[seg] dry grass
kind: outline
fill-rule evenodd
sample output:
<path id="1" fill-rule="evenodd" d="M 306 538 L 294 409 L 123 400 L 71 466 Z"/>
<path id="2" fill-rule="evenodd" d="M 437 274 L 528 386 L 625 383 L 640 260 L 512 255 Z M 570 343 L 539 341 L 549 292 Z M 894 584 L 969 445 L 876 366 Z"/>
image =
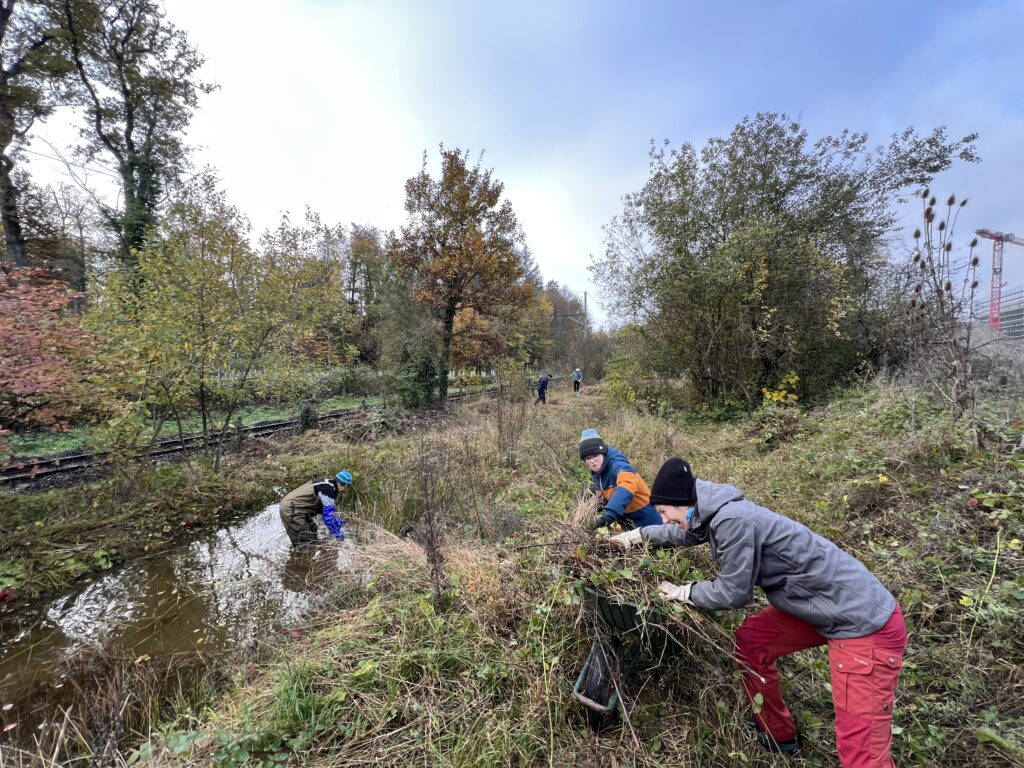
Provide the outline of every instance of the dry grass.
<path id="1" fill-rule="evenodd" d="M 782 440 L 766 441 L 754 422 L 669 421 L 611 406 L 594 396 L 556 399 L 549 407 L 532 409 L 514 469 L 495 460 L 496 435 L 487 404 L 462 407 L 453 420 L 426 434 L 391 438 L 358 449 L 342 441 L 301 445 L 311 453 L 274 457 L 287 477 L 343 462 L 357 471 L 359 543 L 355 567 L 359 577 L 310 624 L 310 632 L 279 649 L 273 662 L 253 670 L 208 715 L 170 724 L 151 741 L 156 766 L 240 766 L 239 749 L 256 758 L 322 767 L 382 765 L 782 766 L 787 762 L 757 753 L 741 724 L 751 713 L 737 682 L 730 638 L 745 612 L 711 615 L 658 600 L 656 584 L 715 575 L 706 547 L 661 554 L 645 550 L 622 553 L 581 526 L 597 511 L 583 493 L 589 479 L 576 453 L 579 430 L 592 426 L 629 457 L 647 481 L 670 455 L 684 456 L 700 476 L 737 485 L 756 501 L 809 524 L 865 561 L 900 598 L 913 635 L 896 715 L 898 764 L 987 767 L 1011 765 L 1024 725 L 1020 708 L 1024 663 L 1013 590 L 1023 587 L 1024 557 L 1007 543 L 1023 529 L 1021 517 L 998 518 L 997 511 L 1019 505 L 1019 473 L 1009 447 L 970 457 L 928 403 L 890 384 L 857 391 L 825 409 L 800 415 Z M 624 725 L 599 737 L 590 733 L 570 692 L 593 639 L 605 631 L 595 614 L 592 591 L 644 608 L 641 634 L 669 631 L 682 647 L 674 659 L 645 655 L 624 693 Z M 806 766 L 835 765 L 827 664 L 821 652 L 809 651 L 781 663 L 784 688 L 808 741 Z M 406 535 L 424 502 L 415 478 L 418 456 L 447 456 L 451 499 L 443 557 L 449 582 L 444 606 L 434 605 L 427 552 Z M 186 729 L 202 739 L 180 751 L 171 747 Z M 967 507 L 967 495 L 985 491 L 988 506 Z"/>

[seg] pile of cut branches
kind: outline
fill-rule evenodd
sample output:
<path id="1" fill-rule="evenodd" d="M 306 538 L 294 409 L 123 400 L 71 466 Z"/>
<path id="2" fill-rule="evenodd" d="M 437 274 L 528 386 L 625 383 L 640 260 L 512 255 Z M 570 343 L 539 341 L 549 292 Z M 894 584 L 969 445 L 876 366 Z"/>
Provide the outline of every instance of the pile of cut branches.
<path id="1" fill-rule="evenodd" d="M 612 534 L 606 529 L 589 531 L 570 524 L 551 530 L 553 541 L 545 547 L 549 560 L 563 574 L 572 579 L 599 634 L 605 629 L 597 619 L 599 600 L 611 605 L 636 610 L 639 620 L 636 630 L 642 638 L 656 638 L 667 634 L 684 651 L 706 658 L 706 648 L 714 649 L 730 662 L 734 659 L 732 629 L 723 625 L 721 616 L 678 602 L 665 600 L 658 592 L 658 584 L 667 581 L 677 585 L 713 577 L 716 568 L 706 548 L 655 549 L 645 545 L 626 552 L 610 540 Z"/>

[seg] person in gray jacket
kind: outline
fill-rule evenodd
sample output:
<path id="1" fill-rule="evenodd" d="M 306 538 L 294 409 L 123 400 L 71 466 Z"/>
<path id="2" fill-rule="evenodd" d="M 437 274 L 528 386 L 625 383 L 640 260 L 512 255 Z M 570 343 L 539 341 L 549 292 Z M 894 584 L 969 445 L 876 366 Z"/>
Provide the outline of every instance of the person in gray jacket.
<path id="1" fill-rule="evenodd" d="M 845 768 L 886 768 L 894 765 L 890 755 L 892 707 L 907 638 L 906 627 L 896 599 L 861 562 L 801 524 L 747 500 L 738 488 L 695 478 L 687 462 L 673 457 L 661 467 L 652 487 L 650 500 L 665 524 L 643 527 L 611 538 L 625 549 L 645 543 L 661 547 L 688 546 L 707 543 L 720 570 L 716 579 L 679 585 L 663 582 L 658 588 L 663 597 L 708 610 L 737 609 L 750 603 L 756 586 L 763 590 L 770 605 L 746 619 L 736 633 L 736 657 L 750 701 L 761 694 L 761 704 L 753 719 L 759 745 L 772 751 L 795 755 L 801 746 L 796 726 L 782 697 L 776 659 L 820 644 L 828 646 L 839 759 Z"/>

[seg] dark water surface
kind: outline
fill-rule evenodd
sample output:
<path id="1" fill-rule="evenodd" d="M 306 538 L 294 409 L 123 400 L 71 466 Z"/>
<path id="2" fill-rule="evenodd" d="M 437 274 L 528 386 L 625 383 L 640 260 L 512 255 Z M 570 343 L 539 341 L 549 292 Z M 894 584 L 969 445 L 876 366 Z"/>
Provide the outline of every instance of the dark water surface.
<path id="1" fill-rule="evenodd" d="M 192 657 L 242 654 L 262 639 L 302 622 L 303 613 L 313 605 L 330 575 L 352 568 L 350 542 L 326 543 L 305 551 L 292 551 L 274 504 L 253 517 L 183 545 L 127 564 L 35 610 L 0 624 L 0 730 L 0 745 L 26 739 L 26 729 L 43 728 L 59 704 L 69 659 L 87 652 L 138 659 L 139 663 Z"/>

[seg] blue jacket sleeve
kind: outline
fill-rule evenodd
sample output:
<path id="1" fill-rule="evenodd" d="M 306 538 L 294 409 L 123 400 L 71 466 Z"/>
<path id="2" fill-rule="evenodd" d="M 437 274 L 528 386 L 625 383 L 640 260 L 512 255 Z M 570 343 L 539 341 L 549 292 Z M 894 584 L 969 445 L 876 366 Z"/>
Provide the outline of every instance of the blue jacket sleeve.
<path id="1" fill-rule="evenodd" d="M 629 489 L 622 486 L 618 486 L 605 505 L 604 513 L 618 520 L 625 518 L 625 510 L 633 499 L 634 495 Z"/>
<path id="2" fill-rule="evenodd" d="M 325 506 L 323 510 L 323 518 L 326 526 L 335 539 L 341 540 L 345 539 L 345 535 L 343 529 L 344 520 L 337 516 L 337 509 L 334 505 L 329 507 Z"/>

